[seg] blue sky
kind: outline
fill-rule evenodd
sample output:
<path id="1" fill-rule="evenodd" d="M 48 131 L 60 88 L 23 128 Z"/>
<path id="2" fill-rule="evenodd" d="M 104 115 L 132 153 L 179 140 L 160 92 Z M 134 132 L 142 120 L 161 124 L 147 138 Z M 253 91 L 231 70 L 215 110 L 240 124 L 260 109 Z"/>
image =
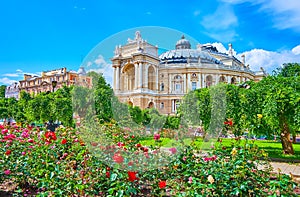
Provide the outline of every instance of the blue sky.
<path id="1" fill-rule="evenodd" d="M 155 0 L 149 1 L 128 1 L 112 0 L 108 1 L 90 0 L 2 0 L 0 6 L 0 84 L 7 84 L 22 79 L 24 73 L 38 74 L 42 71 L 65 67 L 76 71 L 93 48 L 108 38 L 115 41 L 112 36 L 124 31 L 128 33 L 118 38 L 133 37 L 133 33 L 125 30 L 143 26 L 151 26 L 169 28 L 178 31 L 178 36 L 182 32 L 202 44 L 212 43 L 221 51 L 225 51 L 231 42 L 238 58 L 241 54 L 246 54 L 246 61 L 252 69 L 256 70 L 263 66 L 268 72 L 286 62 L 300 62 L 300 1 L 296 0 L 203 0 L 178 1 L 176 0 L 168 1 Z M 173 49 L 175 43 L 181 37 L 157 32 L 149 33 L 141 31 L 142 36 L 150 42 L 163 48 Z M 102 63 L 109 66 L 109 59 L 113 54 L 115 42 L 111 42 L 113 46 L 107 47 Z M 124 41 L 118 40 L 119 44 L 126 44 L 126 38 Z"/>

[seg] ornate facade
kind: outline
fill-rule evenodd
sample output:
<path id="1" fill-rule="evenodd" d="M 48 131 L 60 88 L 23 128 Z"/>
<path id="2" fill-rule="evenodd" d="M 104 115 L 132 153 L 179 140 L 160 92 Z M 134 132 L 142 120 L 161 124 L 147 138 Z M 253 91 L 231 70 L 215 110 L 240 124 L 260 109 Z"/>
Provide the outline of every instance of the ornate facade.
<path id="1" fill-rule="evenodd" d="M 250 70 L 249 65 L 245 65 L 245 56 L 242 61 L 238 60 L 233 54 L 232 44 L 229 45 L 228 53 L 221 53 L 216 48 L 211 45 L 202 45 L 198 44 L 196 49 L 192 49 L 189 41 L 183 37 L 176 42 L 175 49 L 163 53 L 158 55 L 158 47 L 153 45 L 142 39 L 140 32 L 137 31 L 133 40 L 129 39 L 127 44 L 123 46 L 116 46 L 114 57 L 111 59 L 114 70 L 114 77 L 113 86 L 115 94 L 121 102 L 126 102 L 131 105 L 143 108 L 149 108 L 154 107 L 164 114 L 175 114 L 178 106 L 183 96 L 191 90 L 207 87 L 220 83 L 225 83 L 238 84 L 250 80 L 259 81 L 267 74 L 261 67 L 261 71 L 257 72 Z"/>
<path id="2" fill-rule="evenodd" d="M 24 90 L 24 91 L 35 94 L 43 92 L 51 92 L 56 90 L 60 88 L 64 85 L 69 86 L 74 84 L 88 87 L 92 87 L 92 83 L 91 78 L 86 76 L 86 73 L 83 67 L 79 67 L 81 68 L 77 71 L 79 72 L 73 71 L 67 71 L 67 69 L 66 68 L 62 68 L 49 71 L 43 71 L 41 75 L 42 76 L 35 76 L 24 74 L 24 80 L 19 81 L 19 87 L 20 91 Z"/>

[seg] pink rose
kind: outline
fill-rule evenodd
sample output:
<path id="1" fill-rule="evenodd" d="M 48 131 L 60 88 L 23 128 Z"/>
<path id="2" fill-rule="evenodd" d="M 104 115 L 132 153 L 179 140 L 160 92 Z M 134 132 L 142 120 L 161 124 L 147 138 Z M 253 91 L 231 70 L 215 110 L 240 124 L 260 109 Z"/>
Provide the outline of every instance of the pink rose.
<path id="1" fill-rule="evenodd" d="M 4 174 L 8 175 L 12 173 L 11 172 L 8 168 L 7 170 L 4 170 Z"/>

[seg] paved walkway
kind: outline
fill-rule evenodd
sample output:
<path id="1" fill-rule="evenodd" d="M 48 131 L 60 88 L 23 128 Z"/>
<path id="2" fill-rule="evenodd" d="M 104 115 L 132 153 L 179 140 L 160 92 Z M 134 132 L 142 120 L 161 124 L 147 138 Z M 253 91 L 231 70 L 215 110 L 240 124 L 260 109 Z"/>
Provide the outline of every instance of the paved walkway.
<path id="1" fill-rule="evenodd" d="M 292 175 L 300 178 L 300 163 L 293 164 L 278 162 L 271 162 L 270 164 L 272 165 L 273 169 L 274 172 L 278 173 L 278 169 L 280 169 L 281 173 L 286 174 L 292 174 Z"/>
<path id="2" fill-rule="evenodd" d="M 277 173 L 276 174 L 280 171 L 281 174 L 285 174 L 289 175 L 292 174 L 293 178 L 293 180 L 300 184 L 300 163 L 292 164 L 281 162 L 270 162 L 271 165 L 273 169 L 273 173 Z M 263 169 L 265 167 L 261 166 L 258 166 L 259 169 Z"/>

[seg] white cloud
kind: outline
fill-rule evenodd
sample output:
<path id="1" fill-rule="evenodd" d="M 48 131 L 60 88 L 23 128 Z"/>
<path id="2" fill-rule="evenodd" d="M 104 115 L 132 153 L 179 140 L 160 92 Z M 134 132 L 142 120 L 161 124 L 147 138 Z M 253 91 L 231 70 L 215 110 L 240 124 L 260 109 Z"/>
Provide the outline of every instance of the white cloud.
<path id="1" fill-rule="evenodd" d="M 299 45 L 290 50 L 278 51 L 280 52 L 269 51 L 262 49 L 253 49 L 249 51 L 243 52 L 237 54 L 234 50 L 234 55 L 239 59 L 241 60 L 241 55 L 244 54 L 245 56 L 245 63 L 248 64 L 253 71 L 259 71 L 262 66 L 267 72 L 271 74 L 273 70 L 274 70 L 282 65 L 282 64 L 287 63 L 291 63 L 300 62 L 300 45 Z M 216 47 L 218 51 L 223 53 L 227 53 L 227 49 L 225 47 L 222 43 L 214 42 L 216 43 L 206 43 L 212 45 Z"/>
<path id="2" fill-rule="evenodd" d="M 3 74 L 3 76 L 10 77 L 19 77 L 19 73 L 5 73 L 7 74 Z"/>
<path id="3" fill-rule="evenodd" d="M 89 60 L 86 65 L 88 67 L 90 67 L 92 64 L 91 60 L 90 62 Z"/>
<path id="4" fill-rule="evenodd" d="M 219 30 L 225 30 L 227 29 L 238 25 L 238 20 L 231 6 L 225 5 L 220 5 L 217 9 L 212 15 L 208 15 L 204 17 L 201 23 L 206 29 Z"/>
<path id="5" fill-rule="evenodd" d="M 263 67 L 268 73 L 272 73 L 271 72 L 285 63 L 290 63 L 299 62 L 300 60 L 300 55 L 298 54 L 299 55 L 294 54 L 292 50 L 288 50 L 277 52 L 269 51 L 261 49 L 252 49 L 251 51 L 247 51 L 243 53 L 245 56 L 246 64 L 249 64 L 251 69 L 254 70 L 259 70 L 260 67 Z M 238 54 L 239 57 L 242 54 Z"/>
<path id="6" fill-rule="evenodd" d="M 290 28 L 295 30 L 300 31 L 300 25 L 299 27 L 300 21 L 300 11 L 299 13 L 300 7 L 300 1 L 298 0 L 263 0 L 265 1 L 261 1 L 261 10 L 266 12 L 273 17 L 273 19 L 274 27 L 280 29 L 290 29 Z"/>
<path id="7" fill-rule="evenodd" d="M 20 69 L 17 69 L 16 72 L 18 73 L 22 73 L 24 72 Z"/>
<path id="8" fill-rule="evenodd" d="M 105 67 L 111 64 L 108 64 L 102 55 L 98 55 L 97 59 L 94 60 L 94 62 L 98 67 L 100 65 Z"/>
<path id="9" fill-rule="evenodd" d="M 102 73 L 104 77 L 108 83 L 112 84 L 113 76 L 113 71 L 112 64 L 108 63 L 104 58 L 102 55 L 98 55 L 96 59 L 87 61 L 88 62 L 83 65 L 86 65 L 86 71 L 89 72 L 93 71 L 97 73 Z"/>
<path id="10" fill-rule="evenodd" d="M 237 36 L 236 32 L 235 31 L 235 27 L 238 26 L 238 20 L 231 6 L 227 4 L 221 4 L 216 10 L 213 14 L 205 16 L 204 16 L 202 22 L 201 20 L 201 25 L 207 30 L 206 34 L 211 37 L 217 40 L 225 42 L 229 42 L 234 40 Z"/>
<path id="11" fill-rule="evenodd" d="M 297 46 L 292 49 L 292 52 L 296 55 L 300 55 L 300 45 Z"/>
<path id="12" fill-rule="evenodd" d="M 298 0 L 221 0 L 221 2 L 224 2 L 230 4 L 239 4 L 247 2 L 252 4 L 253 5 L 257 5 L 261 8 L 258 11 L 263 12 L 272 17 L 272 21 L 275 28 L 280 29 L 291 29 L 295 30 L 299 32 L 300 30 L 300 11 L 299 13 L 300 7 L 300 1 Z"/>
<path id="13" fill-rule="evenodd" d="M 6 85 L 10 85 L 15 82 L 18 82 L 16 80 L 12 80 L 6 77 L 2 78 L 0 78 L 0 83 Z"/>
<path id="14" fill-rule="evenodd" d="M 147 13 L 146 11 L 146 15 L 151 15 L 152 14 L 149 10 Z"/>

